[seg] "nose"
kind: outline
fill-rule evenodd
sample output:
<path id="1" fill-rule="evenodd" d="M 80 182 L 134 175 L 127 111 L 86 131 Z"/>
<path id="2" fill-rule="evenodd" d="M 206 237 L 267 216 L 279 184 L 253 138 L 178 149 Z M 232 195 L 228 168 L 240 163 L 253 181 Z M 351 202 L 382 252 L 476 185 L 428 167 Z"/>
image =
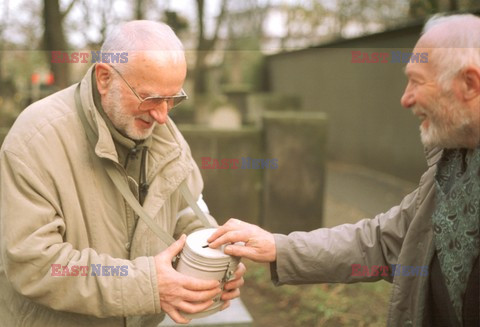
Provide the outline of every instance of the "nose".
<path id="1" fill-rule="evenodd" d="M 163 101 L 157 105 L 153 108 L 149 110 L 149 113 L 152 118 L 159 124 L 165 124 L 168 118 L 169 107 L 167 101 Z"/>
<path id="2" fill-rule="evenodd" d="M 401 105 L 405 108 L 411 108 L 415 103 L 415 98 L 414 94 L 410 88 L 408 84 L 404 92 L 404 93 L 401 98 Z"/>

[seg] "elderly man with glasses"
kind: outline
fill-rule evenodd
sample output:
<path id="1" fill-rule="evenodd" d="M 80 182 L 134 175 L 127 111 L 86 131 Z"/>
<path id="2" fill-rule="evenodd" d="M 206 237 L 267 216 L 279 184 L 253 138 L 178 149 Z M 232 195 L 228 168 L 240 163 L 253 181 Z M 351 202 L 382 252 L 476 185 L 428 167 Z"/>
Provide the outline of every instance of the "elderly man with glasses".
<path id="1" fill-rule="evenodd" d="M 227 308 L 229 301 L 238 296 L 246 267 L 239 265 L 234 278 L 222 287 L 217 280 L 202 280 L 180 274 L 173 269 L 172 261 L 185 244 L 185 235 L 204 226 L 198 216 L 198 210 L 209 212 L 201 196 L 203 181 L 186 142 L 167 113 L 188 97 L 182 88 L 186 75 L 186 63 L 182 43 L 167 25 L 148 21 L 133 21 L 114 28 L 102 46 L 102 52 L 128 52 L 128 63 L 97 63 L 90 68 L 81 82 L 35 103 L 22 112 L 6 137 L 0 153 L 0 325 L 12 326 L 157 326 L 166 313 L 178 323 L 189 322 L 183 313 L 195 313 L 207 309 L 219 293 Z M 183 185 L 191 192 L 193 203 L 179 190 Z M 157 236 L 167 234 L 167 239 Z"/>

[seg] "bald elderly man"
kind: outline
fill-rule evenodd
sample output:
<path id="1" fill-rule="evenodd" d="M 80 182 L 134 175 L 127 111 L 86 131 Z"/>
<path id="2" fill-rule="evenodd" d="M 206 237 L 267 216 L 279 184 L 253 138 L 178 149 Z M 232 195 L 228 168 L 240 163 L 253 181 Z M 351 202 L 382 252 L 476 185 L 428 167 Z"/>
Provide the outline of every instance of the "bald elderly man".
<path id="1" fill-rule="evenodd" d="M 24 110 L 13 125 L 0 150 L 0 326 L 157 326 L 166 313 L 175 321 L 185 323 L 189 321 L 182 313 L 195 313 L 208 308 L 219 293 L 227 308 L 229 300 L 238 296 L 246 267 L 240 265 L 231 281 L 222 290 L 219 281 L 196 279 L 177 273 L 172 266 L 172 260 L 183 248 L 185 235 L 203 226 L 179 191 L 179 184 L 184 183 L 204 210 L 208 209 L 201 199 L 203 181 L 186 142 L 167 113 L 188 97 L 182 89 L 187 71 L 183 45 L 167 24 L 146 21 L 133 21 L 114 28 L 102 45 L 102 53 L 122 53 L 122 63 L 96 63 L 89 69 L 81 82 L 35 103 Z M 124 192 L 129 193 L 154 223 L 152 228 L 143 219 L 124 199 Z M 167 238 L 159 238 L 155 232 L 158 228 Z"/>
<path id="2" fill-rule="evenodd" d="M 309 232 L 294 232 L 288 235 L 272 234 L 256 226 L 234 219 L 230 220 L 209 239 L 210 247 L 214 248 L 225 243 L 243 241 L 245 246 L 228 245 L 224 252 L 262 262 L 270 262 L 272 278 L 276 285 L 310 283 L 375 281 L 382 279 L 393 282 L 393 286 L 387 322 L 387 326 L 479 326 L 479 293 L 480 211 L 480 18 L 470 15 L 456 15 L 448 17 L 435 17 L 429 20 L 413 52 L 428 53 L 428 63 L 408 63 L 405 70 L 409 82 L 400 103 L 420 119 L 421 139 L 426 149 L 428 170 L 421 178 L 419 187 L 404 198 L 400 204 L 372 219 L 364 219 L 355 224 L 342 225 L 329 229 L 323 228 Z"/>

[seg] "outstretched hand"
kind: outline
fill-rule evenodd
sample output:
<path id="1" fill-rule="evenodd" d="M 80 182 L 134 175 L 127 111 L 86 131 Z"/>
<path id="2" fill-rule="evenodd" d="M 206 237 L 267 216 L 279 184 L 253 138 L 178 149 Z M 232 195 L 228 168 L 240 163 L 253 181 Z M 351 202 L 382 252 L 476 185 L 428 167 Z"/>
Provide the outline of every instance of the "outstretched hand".
<path id="1" fill-rule="evenodd" d="M 227 254 L 235 256 L 244 257 L 257 262 L 274 262 L 276 259 L 276 250 L 274 238 L 272 234 L 255 225 L 247 223 L 237 219 L 231 218 L 222 226 L 217 229 L 208 240 L 210 248 L 217 248 L 224 244 L 228 244 L 223 251 Z M 244 242 L 245 245 L 230 244 L 236 242 Z"/>
<path id="2" fill-rule="evenodd" d="M 156 256 L 154 257 L 157 274 L 158 289 L 160 297 L 160 302 L 162 310 L 172 318 L 176 323 L 188 323 L 190 320 L 181 315 L 180 311 L 188 313 L 195 313 L 203 311 L 214 303 L 213 300 L 221 291 L 219 281 L 213 280 L 204 280 L 191 277 L 180 273 L 175 270 L 172 265 L 172 260 L 182 249 L 185 243 L 186 236 L 182 234 L 182 237 Z"/>

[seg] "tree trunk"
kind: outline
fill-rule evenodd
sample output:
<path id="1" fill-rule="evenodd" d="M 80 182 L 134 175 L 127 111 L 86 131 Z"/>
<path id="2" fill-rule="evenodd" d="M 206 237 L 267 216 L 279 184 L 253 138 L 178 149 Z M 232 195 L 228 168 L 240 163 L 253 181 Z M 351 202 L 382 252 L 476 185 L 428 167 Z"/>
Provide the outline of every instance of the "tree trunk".
<path id="1" fill-rule="evenodd" d="M 207 51 L 203 50 L 197 50 L 195 66 L 194 77 L 194 94 L 202 94 L 207 93 L 207 68 L 205 63 L 207 55 Z"/>
<path id="2" fill-rule="evenodd" d="M 428 1 L 430 5 L 429 11 L 430 9 L 430 13 L 435 13 L 439 12 L 439 1 L 437 0 L 430 0 Z"/>
<path id="3" fill-rule="evenodd" d="M 68 49 L 63 27 L 63 21 L 64 13 L 60 12 L 59 0 L 44 0 L 43 16 L 44 22 L 44 46 L 49 64 L 55 80 L 55 85 L 59 88 L 64 88 L 69 85 L 69 63 L 52 63 L 52 58 L 51 51 L 64 51 Z"/>
<path id="4" fill-rule="evenodd" d="M 221 26 L 226 13 L 227 0 L 222 0 L 220 12 L 216 22 L 214 33 L 211 39 L 207 39 L 204 32 L 204 10 L 205 0 L 196 0 L 197 7 L 198 27 L 197 50 L 194 77 L 194 94 L 203 94 L 208 91 L 207 84 L 207 70 L 206 59 L 210 51 L 214 49 L 219 33 L 220 26 Z"/>
<path id="5" fill-rule="evenodd" d="M 194 94 L 202 94 L 206 93 L 207 89 L 206 84 L 206 66 L 205 68 L 206 51 L 205 47 L 206 41 L 204 33 L 204 0 L 197 0 L 197 15 L 198 29 L 197 46 L 195 66 L 194 75 Z"/>
<path id="6" fill-rule="evenodd" d="M 449 11 L 458 11 L 459 9 L 458 0 L 449 0 Z"/>
<path id="7" fill-rule="evenodd" d="M 135 19 L 138 20 L 142 20 L 144 19 L 143 0 L 136 0 L 135 5 Z"/>

